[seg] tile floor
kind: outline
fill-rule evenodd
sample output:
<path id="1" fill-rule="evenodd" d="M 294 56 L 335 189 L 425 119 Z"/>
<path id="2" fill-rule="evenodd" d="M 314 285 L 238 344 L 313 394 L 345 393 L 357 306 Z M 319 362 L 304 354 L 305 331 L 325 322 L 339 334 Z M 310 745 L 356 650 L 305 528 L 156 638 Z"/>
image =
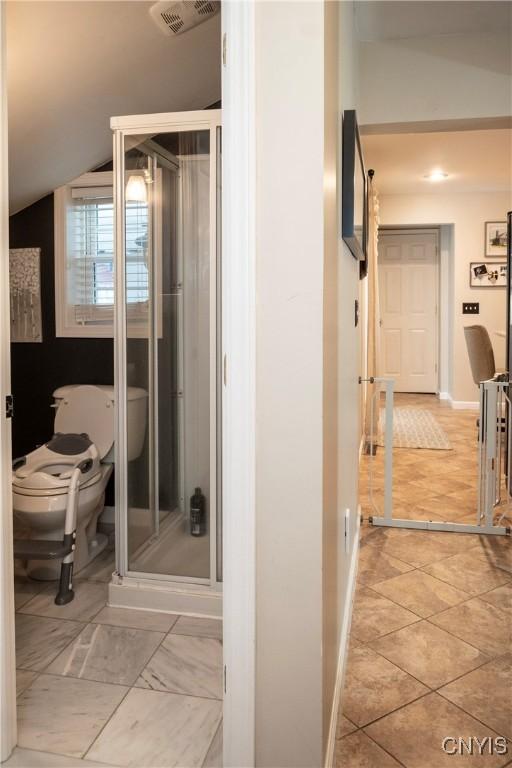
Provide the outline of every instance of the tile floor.
<path id="1" fill-rule="evenodd" d="M 459 757 L 444 755 L 439 747 L 444 735 L 483 736 L 503 735 L 512 741 L 512 545 L 508 539 L 491 540 L 467 535 L 373 528 L 363 524 L 359 568 L 343 709 L 338 720 L 336 747 L 337 768 L 441 768 L 458 764 L 498 766 L 512 765 L 512 746 L 508 756 Z M 53 588 L 27 580 L 19 568 L 16 577 L 19 746 L 6 765 L 11 767 L 86 768 L 90 766 L 177 766 L 219 768 L 222 764 L 221 622 L 106 607 L 107 583 L 113 568 L 113 553 L 106 552 L 76 580 L 76 599 L 60 609 L 53 604 Z M 395 451 L 395 514 L 426 519 L 473 520 L 476 503 L 476 439 L 475 412 L 451 411 L 433 397 L 402 396 L 397 401 L 430 408 L 449 435 L 453 451 Z M 378 493 L 383 489 L 382 451 L 376 460 L 375 480 Z M 370 512 L 366 487 L 361 487 L 364 517 Z"/>
<path id="2" fill-rule="evenodd" d="M 344 696 L 338 720 L 336 747 L 337 768 L 440 768 L 458 765 L 512 766 L 512 541 L 506 538 L 493 539 L 464 534 L 373 528 L 365 521 L 361 530 L 361 548 Z M 454 411 L 432 396 L 397 395 L 399 405 L 414 405 L 430 409 L 448 434 L 454 450 L 442 451 L 396 449 L 394 453 L 395 475 L 394 514 L 398 517 L 475 522 L 477 454 L 475 412 Z M 443 737 L 452 736 L 503 736 L 510 740 L 508 755 L 449 756 L 440 749 Z M 366 520 L 371 511 L 367 489 L 367 458 L 362 464 L 362 511 Z M 383 490 L 383 450 L 375 461 L 376 498 Z"/>
<path id="3" fill-rule="evenodd" d="M 75 579 L 75 598 L 68 606 L 56 607 L 53 601 L 56 587 L 28 580 L 20 564 L 16 567 L 15 586 L 17 611 L 16 618 L 18 718 L 18 747 L 5 765 L 10 767 L 87 768 L 91 766 L 119 766 L 135 768 L 177 766 L 219 768 L 222 764 L 222 621 L 106 607 L 107 584 L 114 569 L 112 551 L 103 554 Z"/>

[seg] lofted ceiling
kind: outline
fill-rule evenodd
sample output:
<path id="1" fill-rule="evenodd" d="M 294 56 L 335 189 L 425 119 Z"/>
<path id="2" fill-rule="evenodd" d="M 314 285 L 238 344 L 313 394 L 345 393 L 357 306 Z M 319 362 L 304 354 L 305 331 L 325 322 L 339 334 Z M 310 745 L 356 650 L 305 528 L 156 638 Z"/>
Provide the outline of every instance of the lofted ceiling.
<path id="1" fill-rule="evenodd" d="M 175 38 L 165 36 L 150 18 L 148 9 L 154 3 L 135 0 L 56 2 L 15 0 L 7 3 L 7 25 L 10 208 L 12 213 L 25 207 L 57 187 L 108 160 L 112 155 L 112 138 L 108 118 L 117 115 L 202 109 L 220 99 L 220 15 Z"/>
<path id="2" fill-rule="evenodd" d="M 381 194 L 407 194 L 491 191 L 512 191 L 512 132 L 509 128 L 492 130 L 476 130 L 403 134 L 367 135 L 362 137 L 363 150 L 366 167 L 375 169 L 375 184 Z M 449 175 L 446 179 L 435 183 L 422 178 L 434 169 L 441 169 Z"/>
<path id="3" fill-rule="evenodd" d="M 363 41 L 377 41 L 459 34 L 504 32 L 511 29 L 512 21 L 512 3 L 508 0 L 370 0 L 363 2 L 355 2 L 356 27 L 359 39 Z"/>

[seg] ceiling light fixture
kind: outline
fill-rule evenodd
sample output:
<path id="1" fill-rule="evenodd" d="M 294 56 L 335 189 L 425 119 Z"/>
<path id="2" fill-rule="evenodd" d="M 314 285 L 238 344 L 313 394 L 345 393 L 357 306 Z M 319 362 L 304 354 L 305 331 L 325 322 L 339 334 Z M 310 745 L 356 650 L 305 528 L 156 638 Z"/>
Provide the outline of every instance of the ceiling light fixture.
<path id="1" fill-rule="evenodd" d="M 422 177 L 432 182 L 437 182 L 445 180 L 448 176 L 448 174 L 439 169 L 435 169 Z"/>

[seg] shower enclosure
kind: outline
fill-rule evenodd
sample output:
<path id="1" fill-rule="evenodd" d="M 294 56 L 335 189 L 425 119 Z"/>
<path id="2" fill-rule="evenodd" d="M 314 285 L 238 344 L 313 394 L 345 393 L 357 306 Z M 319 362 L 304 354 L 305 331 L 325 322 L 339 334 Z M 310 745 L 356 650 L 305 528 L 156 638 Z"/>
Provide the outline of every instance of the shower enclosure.
<path id="1" fill-rule="evenodd" d="M 116 465 L 116 573 L 110 588 L 110 604 L 219 615 L 222 572 L 220 482 L 220 300 L 220 183 L 221 131 L 219 110 L 113 118 L 116 225 Z M 131 428 L 129 400 L 132 386 L 147 391 L 146 405 L 147 421 L 143 449 L 138 458 L 128 461 L 127 447 Z M 194 526 L 191 520 L 191 506 L 197 509 Z"/>

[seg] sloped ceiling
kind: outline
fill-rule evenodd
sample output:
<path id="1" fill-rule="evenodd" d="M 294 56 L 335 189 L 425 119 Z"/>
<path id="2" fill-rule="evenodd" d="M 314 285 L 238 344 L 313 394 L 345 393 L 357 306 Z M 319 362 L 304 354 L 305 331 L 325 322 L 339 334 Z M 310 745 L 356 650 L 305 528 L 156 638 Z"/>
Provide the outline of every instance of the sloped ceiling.
<path id="1" fill-rule="evenodd" d="M 108 118 L 118 115 L 200 109 L 220 100 L 220 15 L 175 38 L 165 36 L 151 20 L 148 10 L 152 3 L 135 0 L 107 2 L 17 1 L 7 3 L 10 213 L 20 210 L 59 186 L 112 157 L 112 137 Z"/>

